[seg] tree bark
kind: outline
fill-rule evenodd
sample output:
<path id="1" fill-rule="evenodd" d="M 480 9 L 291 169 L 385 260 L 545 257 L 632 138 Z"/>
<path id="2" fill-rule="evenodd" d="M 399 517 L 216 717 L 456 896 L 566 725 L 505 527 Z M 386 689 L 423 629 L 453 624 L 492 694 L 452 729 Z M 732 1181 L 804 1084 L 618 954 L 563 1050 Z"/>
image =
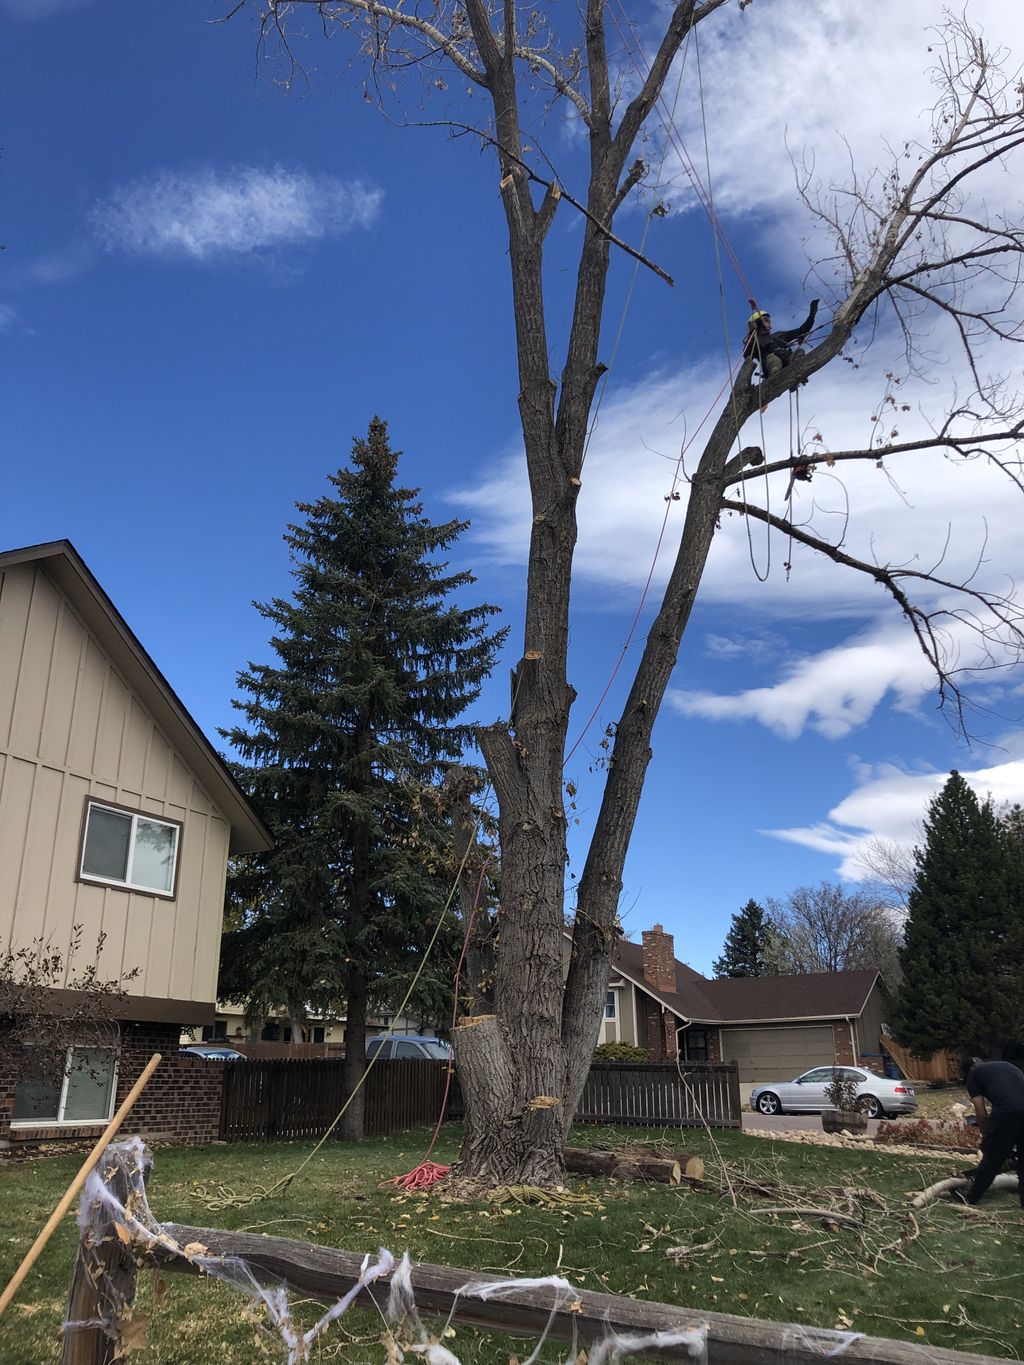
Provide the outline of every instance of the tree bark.
<path id="1" fill-rule="evenodd" d="M 550 1185 L 563 1180 L 564 1167 L 558 1098 L 540 1093 L 525 1097 L 521 1081 L 524 1068 L 515 1066 L 513 1055 L 496 1015 L 485 1015 L 462 1020 L 453 1033 L 453 1046 L 465 1104 L 464 1137 L 456 1176 L 495 1185 Z"/>
<path id="2" fill-rule="evenodd" d="M 489 907 L 484 902 L 484 881 L 486 877 L 486 855 L 476 840 L 477 822 L 471 798 L 481 785 L 479 778 L 465 768 L 451 767 L 445 777 L 445 798 L 451 812 L 453 848 L 456 865 L 460 870 L 458 884 L 458 900 L 466 941 L 461 981 L 460 1004 L 465 1015 L 474 1015 L 493 1011 L 495 956 L 494 928 Z"/>
<path id="3" fill-rule="evenodd" d="M 347 973 L 347 999 L 344 1060 L 342 1073 L 343 1093 L 346 1100 L 353 1096 L 339 1123 L 338 1135 L 341 1139 L 360 1140 L 364 1134 L 365 1089 L 356 1090 L 365 1069 L 367 993 L 366 976 L 362 966 L 352 960 Z"/>
<path id="4" fill-rule="evenodd" d="M 700 1157 L 687 1155 L 671 1158 L 659 1158 L 632 1152 L 573 1148 L 565 1148 L 565 1162 L 567 1171 L 585 1175 L 610 1177 L 625 1180 L 645 1180 L 657 1183 L 679 1185 L 684 1174 L 691 1180 L 702 1180 L 704 1176 L 704 1163 Z"/>

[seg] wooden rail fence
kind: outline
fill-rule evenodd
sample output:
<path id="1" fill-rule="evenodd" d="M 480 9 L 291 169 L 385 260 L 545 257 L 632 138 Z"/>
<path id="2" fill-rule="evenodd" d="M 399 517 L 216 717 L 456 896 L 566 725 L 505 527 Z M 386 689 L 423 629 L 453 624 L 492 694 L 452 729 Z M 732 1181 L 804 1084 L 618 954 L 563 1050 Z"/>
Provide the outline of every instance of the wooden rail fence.
<path id="1" fill-rule="evenodd" d="M 483 1329 L 539 1338 L 542 1333 L 586 1347 L 611 1335 L 676 1334 L 697 1328 L 706 1331 L 706 1365 L 821 1365 L 822 1357 L 839 1357 L 844 1365 L 993 1365 L 989 1357 L 947 1349 L 681 1307 L 580 1290 L 574 1298 L 557 1297 L 550 1286 L 525 1285 L 502 1289 L 500 1297 L 478 1297 L 480 1287 L 508 1282 L 508 1278 L 480 1271 L 416 1263 L 410 1272 L 415 1301 L 422 1314 Z M 284 1286 L 304 1297 L 331 1305 L 357 1285 L 365 1262 L 363 1255 L 267 1235 L 162 1223 L 158 1242 L 132 1243 L 129 1228 L 117 1226 L 112 1213 L 105 1224 L 86 1217 L 72 1278 L 61 1365 L 110 1365 L 123 1354 L 121 1339 L 132 1323 L 137 1265 L 157 1264 L 166 1272 L 202 1273 L 189 1253 L 198 1245 L 203 1258 L 241 1258 L 258 1283 Z M 129 1201 L 130 1183 L 125 1147 L 108 1149 L 99 1172 L 105 1185 L 124 1207 Z M 673 1342 L 670 1335 L 665 1342 L 643 1348 L 638 1354 L 644 1358 L 694 1363 L 691 1342 Z M 355 1300 L 357 1306 L 372 1302 L 366 1293 Z"/>
<path id="2" fill-rule="evenodd" d="M 736 1065 L 710 1065 L 684 1068 L 681 1074 L 674 1064 L 597 1063 L 591 1069 L 575 1120 L 581 1123 L 690 1127 L 707 1125 L 720 1128 L 740 1128 L 741 1103 Z M 343 1105 L 342 1061 L 333 1059 L 255 1059 L 224 1064 L 220 1138 L 229 1141 L 312 1140 L 323 1135 Z M 365 1081 L 365 1133 L 378 1135 L 435 1122 L 440 1111 L 448 1069 L 445 1064 L 426 1060 L 406 1059 L 377 1062 Z M 456 1075 L 452 1075 L 447 1118 L 460 1118 L 464 1109 Z"/>

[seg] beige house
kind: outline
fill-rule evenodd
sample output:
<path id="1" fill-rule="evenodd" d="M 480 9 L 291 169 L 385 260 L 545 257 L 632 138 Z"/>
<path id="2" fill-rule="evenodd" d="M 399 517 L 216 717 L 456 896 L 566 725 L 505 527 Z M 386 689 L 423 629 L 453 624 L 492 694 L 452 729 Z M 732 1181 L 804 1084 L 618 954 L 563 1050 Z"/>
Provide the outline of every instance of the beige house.
<path id="1" fill-rule="evenodd" d="M 70 543 L 61 541 L 0 553 L 0 934 L 5 947 L 27 946 L 41 939 L 67 956 L 77 926 L 82 945 L 78 967 L 86 966 L 103 935 L 100 975 L 109 979 L 134 971 L 115 1044 L 66 1077 L 62 1091 L 22 1085 L 13 1096 L 0 1076 L 0 1133 L 87 1131 L 110 1115 L 116 1098 L 137 1075 L 139 1057 L 156 1048 L 174 1058 L 182 1025 L 201 1026 L 214 1021 L 227 855 L 267 849 L 271 837 L 212 746 Z"/>
<path id="2" fill-rule="evenodd" d="M 234 1001 L 219 1001 L 214 1020 L 198 1029 L 190 1029 L 182 1035 L 182 1044 L 202 1043 L 209 1044 L 223 1043 L 252 1055 L 260 1055 L 274 1049 L 284 1057 L 297 1042 L 293 1035 L 292 1021 L 283 1009 L 273 1010 L 261 1024 L 252 1025 L 246 1022 L 244 1005 Z M 310 1016 L 305 1022 L 306 1040 L 300 1045 L 307 1049 L 318 1049 L 326 1055 L 343 1052 L 347 1021 L 343 1016 Z M 369 1015 L 367 1022 L 367 1033 L 370 1037 L 389 1028 L 394 1033 L 433 1036 L 436 1030 L 409 1016 Z"/>
<path id="3" fill-rule="evenodd" d="M 873 969 L 745 979 L 707 979 L 675 957 L 673 936 L 658 925 L 643 933 L 641 945 L 622 941 L 616 947 L 599 1042 L 621 1041 L 648 1049 L 654 1061 L 679 1056 L 690 1062 L 737 1062 L 741 1083 L 791 1079 L 813 1066 L 862 1063 L 880 1070 L 883 1063 L 882 1027 L 885 998 L 879 973 Z"/>

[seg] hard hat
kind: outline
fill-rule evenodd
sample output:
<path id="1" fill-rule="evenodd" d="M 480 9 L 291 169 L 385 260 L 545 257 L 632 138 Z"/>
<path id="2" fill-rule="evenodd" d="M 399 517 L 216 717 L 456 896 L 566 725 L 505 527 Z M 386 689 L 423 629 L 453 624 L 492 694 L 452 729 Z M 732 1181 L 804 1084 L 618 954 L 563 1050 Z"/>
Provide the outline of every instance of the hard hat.
<path id="1" fill-rule="evenodd" d="M 771 316 L 769 312 L 762 310 L 755 310 L 748 319 L 748 327 L 753 327 L 763 319 L 768 320 Z"/>

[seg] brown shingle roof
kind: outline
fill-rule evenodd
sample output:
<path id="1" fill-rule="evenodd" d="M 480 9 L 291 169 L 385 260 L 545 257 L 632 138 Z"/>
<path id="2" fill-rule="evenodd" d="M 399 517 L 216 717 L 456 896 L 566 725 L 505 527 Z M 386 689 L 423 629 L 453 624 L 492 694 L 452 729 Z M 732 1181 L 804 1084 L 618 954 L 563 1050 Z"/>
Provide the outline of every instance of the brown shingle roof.
<path id="1" fill-rule="evenodd" d="M 622 941 L 616 946 L 613 963 L 681 1018 L 701 1023 L 764 1022 L 787 1019 L 832 1018 L 860 1015 L 878 975 L 875 969 L 770 977 L 709 980 L 676 958 L 676 992 L 658 992 L 645 980 L 643 972 L 643 951 L 640 945 Z"/>

